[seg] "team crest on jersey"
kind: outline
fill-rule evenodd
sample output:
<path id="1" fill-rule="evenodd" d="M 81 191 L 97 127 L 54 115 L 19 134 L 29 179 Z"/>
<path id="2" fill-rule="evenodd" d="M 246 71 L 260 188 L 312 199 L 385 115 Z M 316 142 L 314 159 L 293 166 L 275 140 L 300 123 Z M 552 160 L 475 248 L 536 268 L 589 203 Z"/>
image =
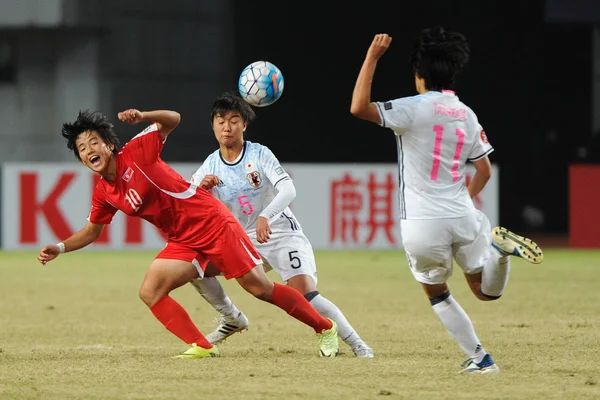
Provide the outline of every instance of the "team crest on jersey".
<path id="1" fill-rule="evenodd" d="M 252 171 L 246 175 L 246 177 L 249 183 L 252 187 L 259 187 L 262 181 L 260 174 L 258 171 Z"/>
<path id="2" fill-rule="evenodd" d="M 486 135 L 484 130 L 481 130 L 480 135 L 480 137 L 483 143 L 488 144 L 489 142 L 488 137 L 487 139 L 487 135 Z"/>
<path id="3" fill-rule="evenodd" d="M 129 182 L 131 179 L 134 173 L 134 170 L 130 167 L 129 166 L 123 175 L 122 174 L 122 178 L 125 182 Z"/>

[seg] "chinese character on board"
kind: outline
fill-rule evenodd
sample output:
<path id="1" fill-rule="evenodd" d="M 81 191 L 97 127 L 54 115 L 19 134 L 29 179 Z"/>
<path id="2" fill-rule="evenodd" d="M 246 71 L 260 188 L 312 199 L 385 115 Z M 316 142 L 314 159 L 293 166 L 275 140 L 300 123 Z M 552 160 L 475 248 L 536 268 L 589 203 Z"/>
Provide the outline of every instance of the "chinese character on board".
<path id="1" fill-rule="evenodd" d="M 346 172 L 342 178 L 331 183 L 331 225 L 330 240 L 334 242 L 339 240 L 344 243 L 357 243 L 369 245 L 373 242 L 377 234 L 381 231 L 389 244 L 396 244 L 396 239 L 393 230 L 396 223 L 394 216 L 394 204 L 393 199 L 397 185 L 394 181 L 392 173 L 387 173 L 383 181 L 377 181 L 374 173 L 370 174 L 368 180 L 356 179 Z M 366 236 L 362 241 L 359 237 Z M 358 233 L 364 233 L 362 236 Z"/>

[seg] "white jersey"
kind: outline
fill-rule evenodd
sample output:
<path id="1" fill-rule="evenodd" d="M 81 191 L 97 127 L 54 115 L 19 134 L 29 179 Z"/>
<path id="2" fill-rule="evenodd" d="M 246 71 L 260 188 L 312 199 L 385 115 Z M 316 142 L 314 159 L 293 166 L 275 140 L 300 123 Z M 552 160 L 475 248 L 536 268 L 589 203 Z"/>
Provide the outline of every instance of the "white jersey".
<path id="1" fill-rule="evenodd" d="M 230 163 L 223 159 L 219 149 L 209 155 L 202 165 L 194 174 L 192 178 L 193 183 L 199 184 L 205 175 L 217 175 L 222 183 L 212 189 L 212 194 L 227 206 L 249 235 L 254 234 L 257 220 L 261 213 L 271 202 L 277 194 L 277 185 L 281 182 L 291 179 L 269 148 L 260 144 L 245 141 L 243 149 L 239 158 Z M 286 207 L 283 211 L 270 219 L 269 223 L 273 234 L 300 231 L 300 226 L 289 207 Z"/>
<path id="2" fill-rule="evenodd" d="M 405 219 L 422 219 L 455 218 L 465 216 L 475 211 L 475 207 L 469 195 L 465 182 L 466 161 L 475 161 L 489 155 L 493 150 L 475 114 L 469 107 L 462 103 L 452 91 L 430 91 L 425 94 L 376 103 L 382 122 L 381 126 L 392 129 L 396 133 L 398 152 L 400 218 Z"/>

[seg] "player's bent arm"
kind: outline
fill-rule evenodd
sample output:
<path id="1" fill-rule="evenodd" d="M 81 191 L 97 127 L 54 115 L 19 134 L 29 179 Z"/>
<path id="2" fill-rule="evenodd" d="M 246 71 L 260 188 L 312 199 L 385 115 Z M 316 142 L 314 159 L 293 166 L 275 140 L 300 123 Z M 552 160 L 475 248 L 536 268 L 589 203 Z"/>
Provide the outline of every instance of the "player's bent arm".
<path id="1" fill-rule="evenodd" d="M 88 222 L 84 228 L 75 233 L 67 239 L 62 242 L 64 245 L 64 252 L 68 252 L 77 250 L 87 246 L 96 240 L 100 235 L 103 229 L 104 225 L 102 224 L 96 224 Z"/>
<path id="2" fill-rule="evenodd" d="M 351 113 L 356 117 L 380 124 L 381 124 L 381 119 L 376 105 L 370 101 L 372 82 L 377 62 L 371 59 L 367 58 L 364 62 L 360 71 L 353 91 L 351 107 Z"/>
<path id="3" fill-rule="evenodd" d="M 476 172 L 474 176 L 469 184 L 468 189 L 470 197 L 473 198 L 478 195 L 485 186 L 491 177 L 492 171 L 492 167 L 488 157 L 486 156 L 482 158 L 473 162 Z"/>
<path id="4" fill-rule="evenodd" d="M 181 118 L 180 114 L 174 111 L 166 110 L 156 110 L 154 111 L 146 111 L 142 112 L 142 121 L 149 122 L 157 123 L 161 137 L 163 140 L 179 125 Z"/>
<path id="5" fill-rule="evenodd" d="M 359 73 L 353 92 L 350 112 L 355 116 L 381 125 L 381 119 L 376 104 L 371 102 L 371 88 L 377 61 L 370 58 L 366 58 Z"/>
<path id="6" fill-rule="evenodd" d="M 277 194 L 269 204 L 260 214 L 260 216 L 269 219 L 280 213 L 285 210 L 285 208 L 289 206 L 296 196 L 296 190 L 292 180 L 290 179 L 287 179 L 280 181 L 276 188 L 279 192 Z"/>
<path id="7" fill-rule="evenodd" d="M 356 81 L 352 97 L 351 112 L 354 116 L 382 125 L 382 121 L 376 104 L 371 102 L 371 90 L 373 78 L 378 61 L 387 50 L 391 43 L 392 39 L 388 34 L 376 34 L 370 46 Z"/>

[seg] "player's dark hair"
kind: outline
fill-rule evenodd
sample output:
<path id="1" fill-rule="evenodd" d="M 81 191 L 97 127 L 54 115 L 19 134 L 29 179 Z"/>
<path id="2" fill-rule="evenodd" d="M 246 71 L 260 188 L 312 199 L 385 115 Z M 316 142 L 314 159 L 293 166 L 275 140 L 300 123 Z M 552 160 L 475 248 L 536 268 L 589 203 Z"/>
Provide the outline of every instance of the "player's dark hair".
<path id="1" fill-rule="evenodd" d="M 254 120 L 256 116 L 254 111 L 249 104 L 238 95 L 230 92 L 226 92 L 221 95 L 213 102 L 210 122 L 212 127 L 215 115 L 224 115 L 228 112 L 233 111 L 239 112 L 244 122 L 248 124 Z"/>
<path id="2" fill-rule="evenodd" d="M 415 42 L 413 52 L 409 60 L 414 72 L 424 79 L 426 89 L 431 90 L 453 89 L 457 75 L 468 62 L 470 55 L 470 47 L 464 35 L 457 32 L 446 31 L 441 27 L 434 27 L 423 30 Z"/>
<path id="3" fill-rule="evenodd" d="M 114 127 L 107 117 L 100 113 L 87 110 L 79 111 L 78 117 L 74 123 L 63 123 L 62 128 L 62 136 L 67 139 L 67 147 L 74 152 L 77 159 L 81 161 L 78 150 L 76 146 L 76 140 L 81 133 L 88 131 L 97 131 L 104 143 L 108 145 L 112 144 L 114 147 L 112 152 L 116 155 L 119 145 L 119 141 L 117 136 L 114 131 Z"/>

